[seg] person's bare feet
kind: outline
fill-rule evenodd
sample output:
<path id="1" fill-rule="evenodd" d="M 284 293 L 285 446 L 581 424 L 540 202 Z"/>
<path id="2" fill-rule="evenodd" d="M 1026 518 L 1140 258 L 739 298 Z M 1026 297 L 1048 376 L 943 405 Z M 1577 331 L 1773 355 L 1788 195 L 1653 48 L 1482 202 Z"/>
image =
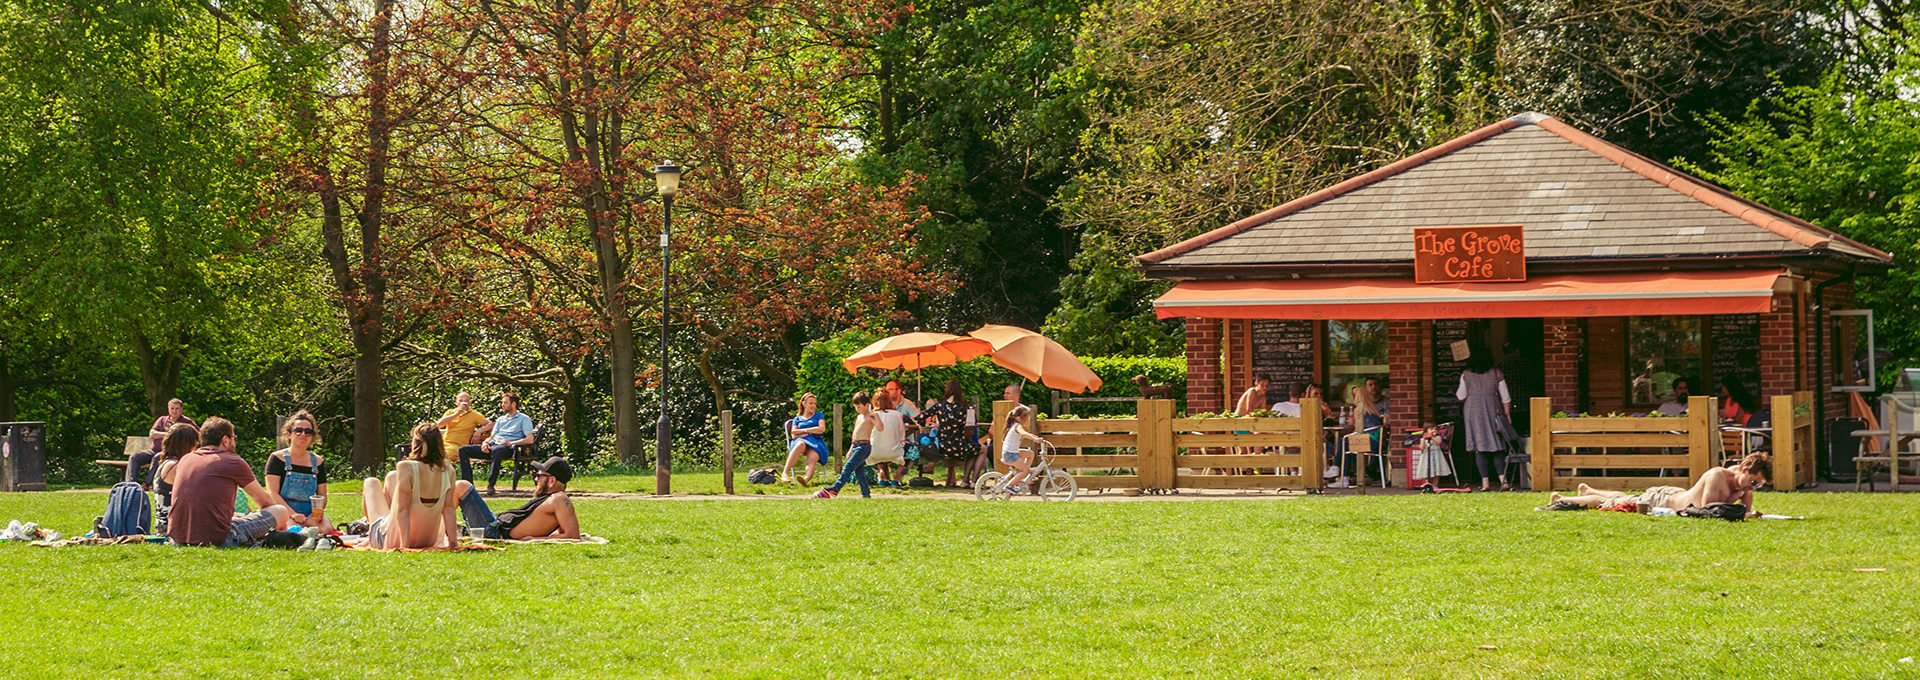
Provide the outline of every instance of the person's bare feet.
<path id="1" fill-rule="evenodd" d="M 1550 495 L 1550 503 L 1556 503 L 1562 501 L 1562 496 L 1557 492 L 1551 492 Z"/>
<path id="2" fill-rule="evenodd" d="M 1590 495 L 1594 492 L 1591 487 L 1584 483 L 1577 484 L 1578 495 Z"/>

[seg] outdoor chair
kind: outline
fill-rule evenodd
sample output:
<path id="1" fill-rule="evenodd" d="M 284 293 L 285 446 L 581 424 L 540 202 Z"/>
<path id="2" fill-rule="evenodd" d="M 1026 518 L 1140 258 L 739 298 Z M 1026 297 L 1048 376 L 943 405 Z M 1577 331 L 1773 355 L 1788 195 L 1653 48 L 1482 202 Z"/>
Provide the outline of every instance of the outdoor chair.
<path id="1" fill-rule="evenodd" d="M 529 436 L 529 442 L 513 446 L 513 455 L 504 462 L 512 467 L 513 475 L 510 488 L 517 492 L 517 486 L 523 475 L 531 476 L 529 472 L 534 464 L 543 461 L 539 456 L 540 447 L 544 426 L 536 423 Z"/>
<path id="2" fill-rule="evenodd" d="M 1368 458 L 1378 459 L 1381 474 L 1380 484 L 1383 489 L 1388 488 L 1391 477 L 1391 463 L 1386 442 L 1382 441 L 1376 442 L 1375 435 L 1383 433 L 1384 425 L 1371 428 L 1366 428 L 1346 436 L 1343 443 L 1348 452 L 1352 452 L 1356 455 L 1355 485 L 1363 496 L 1369 480 L 1367 478 Z"/>

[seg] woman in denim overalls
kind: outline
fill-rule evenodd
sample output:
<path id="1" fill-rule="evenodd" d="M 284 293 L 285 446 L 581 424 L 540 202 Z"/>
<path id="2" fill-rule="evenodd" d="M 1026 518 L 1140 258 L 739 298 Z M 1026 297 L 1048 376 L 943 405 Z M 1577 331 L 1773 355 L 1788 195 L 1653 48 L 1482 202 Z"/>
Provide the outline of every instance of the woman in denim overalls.
<path id="1" fill-rule="evenodd" d="M 328 527 L 323 508 L 317 511 L 313 508 L 312 497 L 327 495 L 326 470 L 324 460 L 309 450 L 320 442 L 315 420 L 311 414 L 303 410 L 289 417 L 283 426 L 282 441 L 289 447 L 272 453 L 268 461 L 266 473 L 266 489 L 294 512 L 299 523 L 306 527 Z"/>

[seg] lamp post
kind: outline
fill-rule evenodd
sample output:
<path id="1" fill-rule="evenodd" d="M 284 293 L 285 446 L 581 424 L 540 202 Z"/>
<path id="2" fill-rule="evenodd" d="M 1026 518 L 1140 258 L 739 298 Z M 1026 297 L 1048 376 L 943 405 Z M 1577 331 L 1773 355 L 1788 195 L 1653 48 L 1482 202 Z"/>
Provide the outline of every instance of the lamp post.
<path id="1" fill-rule="evenodd" d="M 669 418 L 667 385 L 670 335 L 669 310 L 671 209 L 674 196 L 677 192 L 682 169 L 670 159 L 652 168 L 657 190 L 663 200 L 663 230 L 660 236 L 662 255 L 662 299 L 660 345 L 659 391 L 660 413 L 657 426 L 656 477 L 656 495 L 667 495 L 670 491 L 670 457 L 671 423 Z"/>

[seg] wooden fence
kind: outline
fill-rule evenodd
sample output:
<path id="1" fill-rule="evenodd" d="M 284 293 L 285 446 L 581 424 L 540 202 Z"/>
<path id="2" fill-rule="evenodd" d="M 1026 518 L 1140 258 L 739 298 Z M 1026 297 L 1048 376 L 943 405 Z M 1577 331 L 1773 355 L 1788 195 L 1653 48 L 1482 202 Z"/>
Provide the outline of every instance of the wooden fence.
<path id="1" fill-rule="evenodd" d="M 1080 488 L 1164 490 L 1179 488 L 1210 489 L 1318 489 L 1324 487 L 1324 442 L 1317 418 L 1175 418 L 1172 400 L 1136 400 L 1136 417 L 1115 419 L 1083 419 L 1059 418 L 1034 421 L 1034 431 L 1056 446 L 1052 467 L 1071 472 L 1091 470 L 1125 470 L 1133 474 L 1074 474 Z M 993 405 L 992 447 L 996 467 L 1005 470 L 997 455 L 1005 433 L 1006 414 L 1015 402 L 999 401 Z M 1273 475 L 1206 474 L 1211 470 L 1243 468 L 1297 470 L 1297 474 Z M 1302 400 L 1302 413 L 1320 413 L 1320 400 Z M 1282 449 L 1285 453 L 1233 454 L 1232 449 Z M 1108 449 L 1114 452 L 1073 455 L 1066 450 Z"/>
<path id="2" fill-rule="evenodd" d="M 1531 405 L 1532 475 L 1535 490 L 1574 490 L 1580 483 L 1611 490 L 1639 490 L 1654 486 L 1689 486 L 1724 456 L 1738 456 L 1738 451 L 1727 451 L 1720 424 L 1718 399 L 1696 396 L 1689 399 L 1686 417 L 1598 418 L 1556 418 L 1549 398 L 1534 398 Z M 1771 400 L 1773 432 L 1769 446 L 1775 455 L 1773 488 L 1792 489 L 1813 479 L 1813 415 L 1796 413 L 1796 407 L 1811 403 L 1811 392 L 1777 396 Z M 1650 476 L 1580 476 L 1580 472 L 1597 470 L 1687 470 L 1687 478 Z M 1574 472 L 1566 477 L 1556 474 L 1562 469 Z"/>

